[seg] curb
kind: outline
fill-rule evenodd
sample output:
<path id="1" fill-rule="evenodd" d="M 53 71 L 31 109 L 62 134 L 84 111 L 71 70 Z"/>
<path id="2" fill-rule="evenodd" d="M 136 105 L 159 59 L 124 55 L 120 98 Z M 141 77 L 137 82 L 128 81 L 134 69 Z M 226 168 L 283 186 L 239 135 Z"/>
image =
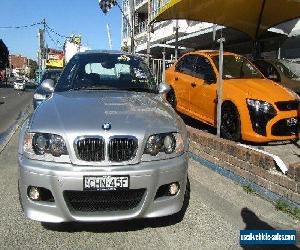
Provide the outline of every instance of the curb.
<path id="1" fill-rule="evenodd" d="M 33 111 L 31 103 L 25 107 L 24 111 L 21 111 L 18 118 L 17 119 L 14 124 L 11 125 L 9 129 L 5 132 L 4 138 L 0 143 L 0 155 L 6 147 L 17 130 L 22 126 L 25 121 Z"/>
<path id="2" fill-rule="evenodd" d="M 248 185 L 261 197 L 265 199 L 274 203 L 278 201 L 284 201 L 294 208 L 300 208 L 300 204 L 287 198 L 273 192 L 245 178 L 235 174 L 232 172 L 216 164 L 205 159 L 190 152 L 189 151 L 189 155 L 190 159 L 195 161 L 217 173 L 241 186 Z"/>

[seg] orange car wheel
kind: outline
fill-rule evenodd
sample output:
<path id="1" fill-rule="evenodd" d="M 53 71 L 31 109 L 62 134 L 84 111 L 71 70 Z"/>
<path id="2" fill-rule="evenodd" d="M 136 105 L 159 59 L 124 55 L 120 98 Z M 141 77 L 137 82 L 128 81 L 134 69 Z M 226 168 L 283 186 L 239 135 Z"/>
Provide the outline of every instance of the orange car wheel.
<path id="1" fill-rule="evenodd" d="M 240 141 L 241 137 L 241 123 L 239 113 L 235 105 L 229 102 L 222 104 L 221 130 L 221 137 L 225 139 L 236 141 Z"/>

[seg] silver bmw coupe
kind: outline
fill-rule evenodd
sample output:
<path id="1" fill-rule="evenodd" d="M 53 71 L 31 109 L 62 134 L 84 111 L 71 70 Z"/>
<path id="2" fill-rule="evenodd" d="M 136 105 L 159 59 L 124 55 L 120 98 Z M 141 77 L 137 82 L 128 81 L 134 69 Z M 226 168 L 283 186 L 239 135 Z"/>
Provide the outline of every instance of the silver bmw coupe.
<path id="1" fill-rule="evenodd" d="M 186 127 L 182 120 L 164 98 L 170 87 L 164 84 L 157 86 L 149 69 L 140 57 L 119 52 L 89 51 L 74 56 L 66 66 L 55 88 L 53 80 L 47 79 L 42 84 L 43 89 L 50 93 L 50 97 L 41 104 L 23 126 L 20 132 L 18 155 L 19 169 L 19 191 L 20 201 L 26 217 L 37 221 L 57 223 L 71 221 L 89 221 L 94 222 L 126 220 L 130 219 L 158 217 L 177 214 L 182 211 L 184 200 L 187 196 L 188 139 Z"/>

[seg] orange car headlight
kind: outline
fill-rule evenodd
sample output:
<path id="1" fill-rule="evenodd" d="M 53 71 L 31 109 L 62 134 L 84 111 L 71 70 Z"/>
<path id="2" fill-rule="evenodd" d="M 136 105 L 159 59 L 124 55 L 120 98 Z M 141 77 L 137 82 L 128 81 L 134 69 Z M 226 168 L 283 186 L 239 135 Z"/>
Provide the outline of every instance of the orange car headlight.
<path id="1" fill-rule="evenodd" d="M 277 113 L 273 105 L 269 103 L 264 101 L 251 99 L 247 99 L 247 103 L 251 121 L 253 130 L 257 133 L 261 135 L 266 136 L 266 127 L 268 122 L 277 115 Z"/>

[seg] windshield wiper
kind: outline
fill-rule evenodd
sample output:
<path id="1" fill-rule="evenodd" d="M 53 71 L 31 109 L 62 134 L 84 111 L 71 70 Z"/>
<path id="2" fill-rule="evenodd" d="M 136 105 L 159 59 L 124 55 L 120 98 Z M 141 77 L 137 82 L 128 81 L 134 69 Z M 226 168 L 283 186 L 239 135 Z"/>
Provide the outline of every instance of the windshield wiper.
<path id="1" fill-rule="evenodd" d="M 93 86 L 93 85 L 91 86 L 85 86 L 75 87 L 71 89 L 75 91 L 80 90 L 115 90 L 115 88 L 109 87 Z"/>

